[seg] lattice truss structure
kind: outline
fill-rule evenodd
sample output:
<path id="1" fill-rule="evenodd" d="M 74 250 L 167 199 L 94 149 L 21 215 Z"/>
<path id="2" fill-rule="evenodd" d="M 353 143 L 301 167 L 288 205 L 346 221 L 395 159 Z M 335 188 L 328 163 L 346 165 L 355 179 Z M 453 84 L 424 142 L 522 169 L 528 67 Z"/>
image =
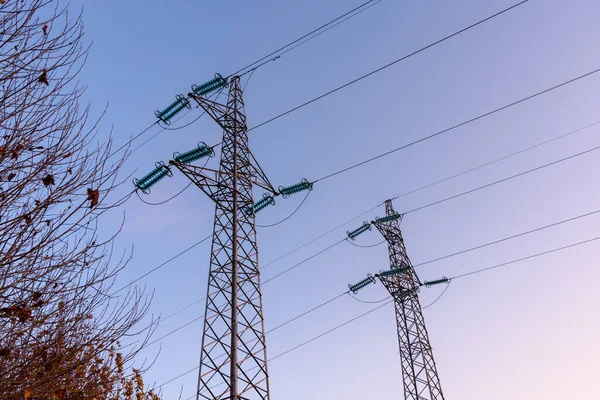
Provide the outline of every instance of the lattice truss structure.
<path id="1" fill-rule="evenodd" d="M 252 188 L 256 185 L 272 193 L 277 193 L 252 155 L 249 147 L 246 120 L 239 77 L 233 77 L 229 83 L 229 94 L 227 104 L 221 104 L 193 93 L 189 94 L 223 129 L 219 171 L 175 161 L 170 162 L 212 199 L 216 203 L 205 318 L 203 330 L 197 395 L 197 399 L 235 399 L 260 400 L 269 399 L 269 389 L 265 335 Z"/>
<path id="2" fill-rule="evenodd" d="M 385 202 L 386 216 L 373 222 L 388 243 L 391 270 L 376 275 L 394 299 L 404 391 L 405 400 L 443 400 L 444 398 L 420 304 L 418 294 L 421 283 L 415 271 L 407 254 L 400 226 L 401 217 L 394 211 L 391 199 Z"/>

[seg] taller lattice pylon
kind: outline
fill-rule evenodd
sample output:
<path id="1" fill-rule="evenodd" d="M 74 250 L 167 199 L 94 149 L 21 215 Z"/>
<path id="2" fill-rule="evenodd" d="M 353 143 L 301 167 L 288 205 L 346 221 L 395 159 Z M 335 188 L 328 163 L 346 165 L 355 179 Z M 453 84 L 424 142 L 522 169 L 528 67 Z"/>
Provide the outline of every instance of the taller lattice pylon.
<path id="1" fill-rule="evenodd" d="M 175 166 L 210 197 L 216 204 L 205 317 L 203 332 L 197 395 L 197 399 L 224 400 L 257 400 L 270 399 L 269 390 L 266 348 L 256 233 L 252 189 L 255 184 L 272 193 L 276 193 L 249 150 L 246 120 L 239 77 L 233 77 L 229 83 L 229 96 L 226 106 L 193 93 L 189 94 L 223 129 L 220 169 L 216 171 L 175 161 L 170 162 Z"/>
<path id="2" fill-rule="evenodd" d="M 391 200 L 387 200 L 385 204 L 386 210 L 386 217 L 375 219 L 374 224 L 388 243 L 391 270 L 376 275 L 394 299 L 404 390 L 404 396 L 406 400 L 443 400 L 444 398 L 420 304 L 418 294 L 421 283 L 408 257 L 400 227 L 400 223 L 402 216 L 394 211 Z"/>

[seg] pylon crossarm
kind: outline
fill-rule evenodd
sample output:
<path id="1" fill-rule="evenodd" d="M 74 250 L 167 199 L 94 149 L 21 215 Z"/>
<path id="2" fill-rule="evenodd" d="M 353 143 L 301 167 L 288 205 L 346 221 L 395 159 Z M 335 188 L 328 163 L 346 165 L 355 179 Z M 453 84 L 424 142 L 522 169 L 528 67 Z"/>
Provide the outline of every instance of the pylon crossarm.
<path id="1" fill-rule="evenodd" d="M 218 124 L 225 130 L 229 130 L 230 128 L 229 124 L 227 124 L 227 120 L 226 116 L 229 111 L 228 106 L 208 99 L 201 96 L 199 96 L 194 93 L 189 93 L 188 96 L 196 101 L 201 108 Z"/>
<path id="2" fill-rule="evenodd" d="M 253 182 L 256 185 L 276 195 L 277 191 L 276 190 L 269 180 L 266 174 L 262 169 L 260 165 L 252 153 L 253 152 L 249 152 L 251 158 L 250 162 L 255 172 L 255 176 Z"/>

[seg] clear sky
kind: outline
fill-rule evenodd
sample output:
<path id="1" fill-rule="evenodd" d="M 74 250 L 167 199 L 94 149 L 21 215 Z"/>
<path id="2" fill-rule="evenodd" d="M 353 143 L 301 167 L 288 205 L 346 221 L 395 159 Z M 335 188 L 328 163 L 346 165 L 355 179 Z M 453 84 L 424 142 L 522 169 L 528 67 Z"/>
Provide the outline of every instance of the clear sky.
<path id="1" fill-rule="evenodd" d="M 274 184 L 294 184 L 304 177 L 311 180 L 600 67 L 599 1 L 532 0 L 517 9 L 251 133 L 251 148 Z M 600 398 L 596 374 L 600 348 L 598 241 L 453 282 L 444 296 L 424 313 L 445 396 L 449 399 L 474 400 Z M 177 93 L 187 93 L 191 84 L 209 80 L 215 72 L 228 74 L 361 3 L 338 0 L 175 2 L 130 0 L 74 1 L 72 7 L 84 7 L 87 39 L 95 41 L 81 79 L 95 115 L 110 103 L 101 128 L 106 132 L 112 127 L 117 146 L 155 121 L 153 111 L 169 104 Z M 600 120 L 600 75 L 595 75 L 317 185 L 300 211 L 284 224 L 259 230 L 260 260 L 263 265 L 394 195 L 411 190 Z M 505 0 L 410 1 L 384 0 L 367 11 L 256 71 L 244 92 L 248 124 L 253 125 L 515 3 Z M 598 209 L 598 153 L 592 153 L 406 216 L 401 224 L 409 254 L 414 264 Z M 389 305 L 269 364 L 273 400 L 403 398 L 394 312 Z M 135 243 L 134 258 L 120 280 L 123 285 L 211 233 L 214 206 L 199 189 L 192 188 L 162 206 L 147 206 L 134 197 L 123 206 L 127 223 L 117 243 L 122 249 Z M 343 243 L 268 284 L 262 289 L 267 330 L 346 290 L 348 284 L 389 266 L 385 246 L 359 248 Z M 598 236 L 600 216 L 593 216 L 418 268 L 422 280 L 451 276 Z M 599 145 L 600 125 L 395 201 L 396 210 L 402 212 Z M 143 280 L 154 293 L 152 314 L 168 315 L 205 295 L 210 246 L 208 241 Z M 267 336 L 268 353 L 271 358 L 376 306 L 344 297 Z M 212 119 L 204 118 L 184 129 L 165 132 L 133 154 L 125 168 L 140 178 L 159 160 L 169 160 L 173 151 L 186 151 L 201 140 L 214 145 L 222 134 Z M 199 320 L 142 352 L 150 360 L 161 351 L 147 379 L 160 384 L 198 365 L 202 325 Z M 361 218 L 264 270 L 264 280 L 343 238 L 346 230 L 360 226 Z M 163 387 L 166 399 L 187 398 L 195 392 L 197 375 L 195 371 Z M 288 216 L 303 198 L 298 195 L 258 214 L 258 224 L 269 224 Z M 145 200 L 157 202 L 168 198 L 187 185 L 184 176 L 163 180 Z M 203 314 L 202 302 L 168 320 L 158 328 L 157 338 Z M 362 301 L 377 301 L 387 297 L 380 283 L 359 293 Z M 421 291 L 423 306 L 438 298 L 442 286 Z M 379 243 L 380 237 L 374 230 L 356 240 L 361 246 Z M 115 215 L 105 222 L 108 234 L 119 218 Z M 362 218 L 371 219 L 384 213 L 383 207 Z M 181 125 L 197 116 L 198 110 L 181 120 Z"/>

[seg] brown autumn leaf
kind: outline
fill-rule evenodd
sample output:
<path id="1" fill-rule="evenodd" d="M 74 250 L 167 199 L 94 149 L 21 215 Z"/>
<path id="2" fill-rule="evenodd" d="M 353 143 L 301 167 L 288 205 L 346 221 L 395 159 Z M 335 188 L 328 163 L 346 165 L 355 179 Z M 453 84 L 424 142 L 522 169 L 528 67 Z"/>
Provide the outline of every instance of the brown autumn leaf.
<path id="1" fill-rule="evenodd" d="M 67 171 L 70 175 L 71 174 L 74 172 L 72 172 L 72 168 L 68 168 Z"/>
<path id="2" fill-rule="evenodd" d="M 97 189 L 93 190 L 89 187 L 87 190 L 87 196 L 88 194 L 87 200 L 90 200 L 90 208 L 92 208 L 99 204 L 99 190 Z"/>
<path id="3" fill-rule="evenodd" d="M 42 178 L 43 185 L 44 184 L 47 188 L 47 186 L 56 184 L 55 183 L 55 181 L 53 175 L 49 174 Z"/>
<path id="4" fill-rule="evenodd" d="M 42 29 L 44 36 L 47 36 L 47 32 L 48 26 L 46 22 L 44 22 L 44 26 L 43 24 Z"/>
<path id="5" fill-rule="evenodd" d="M 24 400 L 30 400 L 33 394 L 32 390 L 26 389 L 24 391 Z"/>
<path id="6" fill-rule="evenodd" d="M 3 349 L 5 348 L 1 349 L 0 350 L 0 357 L 6 357 L 10 355 L 10 350 L 8 349 Z"/>
<path id="7" fill-rule="evenodd" d="M 38 292 L 34 292 L 36 293 L 33 293 L 32 298 L 33 301 L 37 301 L 38 300 L 42 297 L 42 293 Z"/>
<path id="8" fill-rule="evenodd" d="M 66 390 L 63 388 L 55 391 L 54 393 L 59 400 L 61 400 L 65 398 Z"/>
<path id="9" fill-rule="evenodd" d="M 14 173 L 12 173 L 8 175 L 7 178 L 8 181 L 10 181 L 17 175 Z"/>
<path id="10" fill-rule="evenodd" d="M 69 153 L 64 154 L 63 157 L 64 158 L 69 158 L 71 155 L 70 151 Z"/>
<path id="11" fill-rule="evenodd" d="M 27 214 L 23 216 L 24 219 L 27 225 L 30 225 L 32 223 L 32 219 L 30 215 Z"/>
<path id="12" fill-rule="evenodd" d="M 43 83 L 47 86 L 49 86 L 49 82 L 47 76 L 47 72 L 49 72 L 45 69 L 43 69 L 43 71 L 39 78 L 38 77 L 38 82 Z"/>

